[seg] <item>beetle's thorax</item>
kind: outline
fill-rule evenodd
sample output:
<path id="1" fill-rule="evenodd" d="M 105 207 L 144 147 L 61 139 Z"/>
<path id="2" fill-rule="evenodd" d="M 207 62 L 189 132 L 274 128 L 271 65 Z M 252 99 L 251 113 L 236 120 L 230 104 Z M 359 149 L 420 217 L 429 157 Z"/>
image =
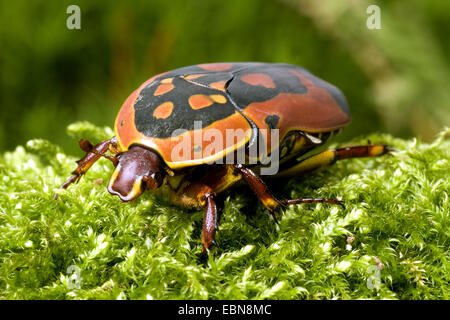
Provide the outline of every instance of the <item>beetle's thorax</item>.
<path id="1" fill-rule="evenodd" d="M 129 150 L 118 155 L 118 163 L 110 179 L 108 186 L 108 190 L 111 194 L 116 195 L 123 201 L 130 201 L 135 199 L 147 189 L 153 190 L 158 188 L 162 183 L 163 179 L 162 175 L 164 171 L 160 160 L 157 154 L 146 148 L 139 146 L 132 146 Z"/>

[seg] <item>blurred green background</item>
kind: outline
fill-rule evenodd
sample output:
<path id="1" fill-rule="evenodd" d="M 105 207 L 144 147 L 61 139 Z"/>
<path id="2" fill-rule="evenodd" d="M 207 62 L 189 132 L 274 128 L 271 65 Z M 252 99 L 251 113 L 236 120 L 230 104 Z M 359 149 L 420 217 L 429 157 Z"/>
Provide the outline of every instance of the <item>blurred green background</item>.
<path id="1" fill-rule="evenodd" d="M 71 154 L 82 155 L 75 140 L 66 134 L 67 125 L 79 120 L 86 120 L 100 126 L 111 126 L 123 101 L 141 83 L 157 73 L 192 64 L 223 61 L 256 61 L 292 63 L 305 67 L 318 76 L 340 87 L 347 96 L 354 120 L 338 140 L 374 132 L 386 132 L 401 137 L 418 136 L 425 141 L 431 141 L 442 127 L 450 124 L 450 1 L 435 0 L 345 1 L 325 0 L 238 0 L 216 1 L 212 0 L 88 1 L 30 1 L 16 0 L 0 2 L 0 151 L 9 150 L 33 138 L 44 138 L 60 145 Z M 70 30 L 66 28 L 67 6 L 77 4 L 81 10 L 81 30 Z M 365 23 L 370 15 L 366 11 L 369 4 L 378 4 L 381 10 L 381 30 L 369 30 Z"/>

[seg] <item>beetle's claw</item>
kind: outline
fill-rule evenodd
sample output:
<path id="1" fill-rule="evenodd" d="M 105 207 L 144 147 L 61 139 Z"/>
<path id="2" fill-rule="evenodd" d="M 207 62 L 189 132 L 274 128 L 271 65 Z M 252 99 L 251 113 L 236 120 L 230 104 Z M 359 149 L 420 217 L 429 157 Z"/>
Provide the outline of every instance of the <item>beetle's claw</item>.
<path id="1" fill-rule="evenodd" d="M 74 174 L 60 186 L 60 189 L 67 189 L 69 185 L 70 185 L 73 183 L 78 183 L 82 176 L 82 174 L 77 174 L 75 170 L 74 172 L 76 174 Z M 59 194 L 57 193 L 55 193 L 53 197 L 54 200 L 56 200 L 59 198 Z"/>
<path id="2" fill-rule="evenodd" d="M 396 149 L 390 146 L 386 145 L 384 146 L 385 152 L 385 154 L 390 154 L 395 151 L 396 151 Z"/>
<path id="3" fill-rule="evenodd" d="M 279 221 L 275 214 L 276 213 L 271 212 L 271 215 L 274 221 L 277 225 L 279 225 Z"/>
<path id="4" fill-rule="evenodd" d="M 281 206 L 274 210 L 269 210 L 269 212 L 272 218 L 277 225 L 279 225 L 279 219 L 278 219 L 276 214 L 277 212 L 281 212 L 283 206 L 284 208 L 284 205 L 280 202 Z"/>
<path id="5" fill-rule="evenodd" d="M 203 245 L 202 248 L 202 255 L 209 255 L 210 252 L 213 247 L 217 246 L 217 244 L 215 240 L 213 239 L 207 246 Z"/>

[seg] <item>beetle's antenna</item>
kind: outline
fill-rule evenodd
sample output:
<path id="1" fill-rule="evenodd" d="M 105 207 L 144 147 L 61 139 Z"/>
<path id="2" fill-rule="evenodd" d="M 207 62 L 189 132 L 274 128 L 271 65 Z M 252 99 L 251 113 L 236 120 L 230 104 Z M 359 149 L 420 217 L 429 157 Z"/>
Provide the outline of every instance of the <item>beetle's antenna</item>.
<path id="1" fill-rule="evenodd" d="M 81 149 L 86 152 L 86 155 L 81 159 L 77 161 L 78 166 L 72 173 L 73 175 L 66 181 L 61 185 L 60 189 L 65 189 L 69 187 L 73 182 L 78 182 L 81 178 L 89 169 L 100 157 L 104 157 L 112 161 L 116 167 L 118 163 L 118 157 L 112 157 L 105 154 L 109 149 L 110 145 L 114 142 L 115 137 L 111 138 L 113 139 L 106 140 L 94 146 L 87 140 L 84 139 L 80 139 L 79 144 Z M 55 193 L 53 199 L 57 199 L 59 194 Z"/>

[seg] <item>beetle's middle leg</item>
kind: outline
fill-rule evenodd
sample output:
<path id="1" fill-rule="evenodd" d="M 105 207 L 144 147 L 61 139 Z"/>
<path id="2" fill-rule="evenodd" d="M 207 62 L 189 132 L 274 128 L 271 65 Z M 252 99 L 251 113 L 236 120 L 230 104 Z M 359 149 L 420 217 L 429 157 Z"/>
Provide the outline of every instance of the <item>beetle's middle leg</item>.
<path id="1" fill-rule="evenodd" d="M 279 200 L 274 197 L 269 190 L 265 183 L 251 170 L 247 168 L 240 164 L 236 164 L 235 167 L 237 171 L 241 173 L 242 177 L 245 181 L 250 187 L 267 209 L 268 209 L 275 221 L 277 220 L 274 212 L 283 206 L 304 203 L 326 203 L 342 205 L 341 201 L 335 199 L 321 198 L 302 198 L 286 200 Z"/>
<path id="2" fill-rule="evenodd" d="M 104 157 L 112 161 L 117 166 L 118 158 L 110 156 L 105 153 L 108 151 L 110 151 L 114 153 L 118 153 L 117 148 L 117 141 L 116 137 L 111 138 L 113 139 L 106 140 L 94 146 L 87 140 L 80 139 L 79 144 L 81 149 L 86 152 L 86 155 L 81 159 L 77 161 L 78 165 L 76 169 L 72 172 L 72 176 L 61 185 L 59 189 L 64 189 L 68 188 L 71 184 L 80 180 L 82 176 L 86 173 L 93 164 L 102 157 Z M 55 194 L 53 198 L 56 199 L 58 198 L 58 194 Z"/>

